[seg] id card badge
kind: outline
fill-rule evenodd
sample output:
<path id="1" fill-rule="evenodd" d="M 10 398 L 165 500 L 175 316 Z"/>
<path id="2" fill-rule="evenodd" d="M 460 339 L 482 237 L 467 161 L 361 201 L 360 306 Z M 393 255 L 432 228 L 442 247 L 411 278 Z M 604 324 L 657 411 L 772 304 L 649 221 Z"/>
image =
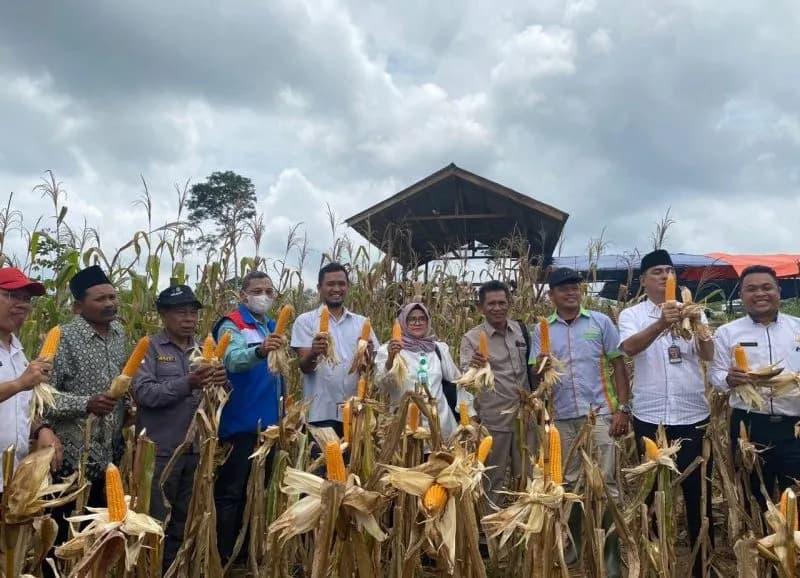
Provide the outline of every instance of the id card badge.
<path id="1" fill-rule="evenodd" d="M 668 359 L 670 364 L 682 364 L 682 357 L 679 345 L 673 343 L 673 345 L 669 346 L 667 350 L 668 354 Z"/>

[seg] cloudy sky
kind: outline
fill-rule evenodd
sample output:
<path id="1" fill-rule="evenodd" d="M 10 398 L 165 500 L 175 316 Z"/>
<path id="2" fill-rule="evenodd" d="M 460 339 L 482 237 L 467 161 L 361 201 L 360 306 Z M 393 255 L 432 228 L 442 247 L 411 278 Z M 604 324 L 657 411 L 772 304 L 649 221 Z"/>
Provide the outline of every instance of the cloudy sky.
<path id="1" fill-rule="evenodd" d="M 268 226 L 263 252 L 278 253 L 292 224 L 302 222 L 315 252 L 329 248 L 326 202 L 342 220 L 451 162 L 569 212 L 563 254 L 583 253 L 588 240 L 604 231 L 612 252 L 647 247 L 654 224 L 670 206 L 676 223 L 667 242 L 668 249 L 690 252 L 797 252 L 797 216 L 800 212 L 800 81 L 800 4 L 795 0 L 762 2 L 687 0 L 399 1 L 330 0 L 53 2 L 3 2 L 0 14 L 0 201 L 12 191 L 28 222 L 53 211 L 32 189 L 51 168 L 68 192 L 69 221 L 97 226 L 106 244 L 120 245 L 145 224 L 143 211 L 130 205 L 141 193 L 140 173 L 146 178 L 156 201 L 156 222 L 171 220 L 175 212 L 174 182 L 199 181 L 215 170 L 233 170 L 253 179 Z"/>

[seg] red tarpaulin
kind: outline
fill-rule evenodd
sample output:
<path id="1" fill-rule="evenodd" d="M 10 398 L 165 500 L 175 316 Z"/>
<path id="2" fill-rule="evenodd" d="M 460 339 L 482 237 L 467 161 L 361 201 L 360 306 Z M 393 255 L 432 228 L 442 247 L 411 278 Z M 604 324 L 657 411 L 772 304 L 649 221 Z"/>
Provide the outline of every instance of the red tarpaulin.
<path id="1" fill-rule="evenodd" d="M 747 267 L 753 265 L 765 265 L 773 268 L 779 277 L 795 277 L 800 275 L 800 254 L 781 254 L 759 255 L 729 254 L 723 253 L 710 253 L 706 255 L 713 259 L 721 261 L 731 266 L 735 270 L 737 277 Z"/>

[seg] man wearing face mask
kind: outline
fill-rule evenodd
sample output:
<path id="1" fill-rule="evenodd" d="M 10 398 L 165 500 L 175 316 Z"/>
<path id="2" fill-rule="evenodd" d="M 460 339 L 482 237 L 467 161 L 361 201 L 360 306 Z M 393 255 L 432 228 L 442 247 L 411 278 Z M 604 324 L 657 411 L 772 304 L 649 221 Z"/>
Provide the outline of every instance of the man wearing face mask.
<path id="1" fill-rule="evenodd" d="M 223 360 L 231 386 L 230 396 L 223 409 L 219 432 L 220 442 L 231 451 L 219 470 L 215 490 L 219 552 L 224 562 L 230 558 L 241 526 L 246 500 L 246 491 L 251 463 L 249 458 L 256 443 L 258 430 L 277 423 L 279 416 L 279 401 L 282 394 L 282 379 L 269 371 L 266 360 L 268 353 L 281 347 L 281 339 L 273 334 L 276 322 L 267 315 L 274 302 L 275 292 L 272 282 L 266 273 L 254 271 L 243 277 L 239 306 L 220 320 L 214 328 L 214 336 L 217 340 L 228 331 L 233 336 Z"/>

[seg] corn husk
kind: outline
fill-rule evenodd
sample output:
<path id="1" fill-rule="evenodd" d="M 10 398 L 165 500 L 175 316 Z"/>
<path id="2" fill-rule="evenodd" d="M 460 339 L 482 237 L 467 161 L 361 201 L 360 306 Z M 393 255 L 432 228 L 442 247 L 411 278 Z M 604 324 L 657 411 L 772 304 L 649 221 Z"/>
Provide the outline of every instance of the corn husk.
<path id="1" fill-rule="evenodd" d="M 489 361 L 483 367 L 477 368 L 471 366 L 454 382 L 476 396 L 486 390 L 493 390 L 495 378 Z"/>
<path id="2" fill-rule="evenodd" d="M 48 383 L 39 383 L 32 390 L 32 396 L 30 402 L 30 415 L 31 421 L 36 421 L 41 420 L 46 411 L 55 407 L 55 396 L 60 392 Z"/>
<path id="3" fill-rule="evenodd" d="M 267 356 L 269 370 L 274 374 L 288 376 L 291 369 L 291 350 L 289 346 L 289 341 L 286 335 L 280 335 L 282 343 L 281 347 L 275 350 L 269 352 L 268 357 Z"/>

